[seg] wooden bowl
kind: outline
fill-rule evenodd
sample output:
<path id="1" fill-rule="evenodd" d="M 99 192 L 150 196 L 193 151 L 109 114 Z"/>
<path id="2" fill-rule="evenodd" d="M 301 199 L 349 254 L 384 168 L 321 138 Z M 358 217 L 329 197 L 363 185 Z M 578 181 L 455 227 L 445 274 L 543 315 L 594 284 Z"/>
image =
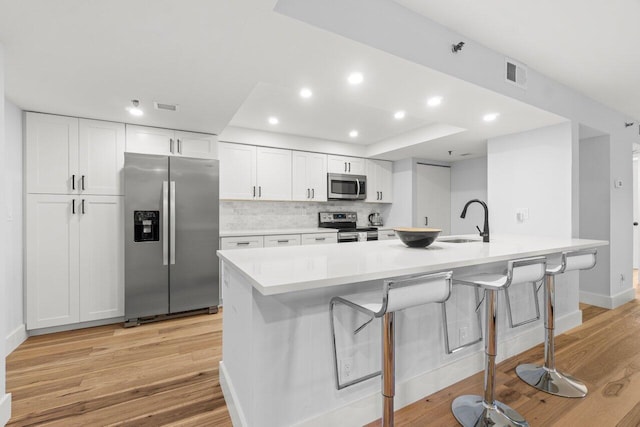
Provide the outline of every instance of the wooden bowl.
<path id="1" fill-rule="evenodd" d="M 395 232 L 403 243 L 409 247 L 427 247 L 435 241 L 441 231 L 440 229 L 430 228 L 416 228 L 404 227 L 402 228 L 394 228 Z"/>

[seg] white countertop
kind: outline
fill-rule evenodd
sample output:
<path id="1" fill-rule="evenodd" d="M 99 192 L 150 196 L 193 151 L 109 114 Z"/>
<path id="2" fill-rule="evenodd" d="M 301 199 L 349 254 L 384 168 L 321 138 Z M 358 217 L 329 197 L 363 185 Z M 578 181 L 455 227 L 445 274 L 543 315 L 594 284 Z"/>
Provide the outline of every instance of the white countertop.
<path id="1" fill-rule="evenodd" d="M 510 260 L 510 259 L 559 253 L 563 251 L 590 248 L 607 245 L 606 241 L 580 239 L 505 235 L 491 236 L 491 243 L 448 243 L 437 241 L 426 248 L 408 248 L 399 240 L 392 240 L 301 246 L 228 250 L 218 251 L 219 257 L 237 268 L 258 291 L 265 295 L 269 295 L 341 285 L 351 283 L 439 271 L 443 270 Z M 460 236 L 477 239 L 478 235 Z"/>
<path id="2" fill-rule="evenodd" d="M 332 233 L 330 232 L 337 233 L 338 229 L 324 228 L 291 228 L 287 229 L 277 229 L 255 230 L 246 230 L 224 231 L 220 231 L 220 237 L 238 237 L 253 236 L 276 235 L 299 234 Z"/>

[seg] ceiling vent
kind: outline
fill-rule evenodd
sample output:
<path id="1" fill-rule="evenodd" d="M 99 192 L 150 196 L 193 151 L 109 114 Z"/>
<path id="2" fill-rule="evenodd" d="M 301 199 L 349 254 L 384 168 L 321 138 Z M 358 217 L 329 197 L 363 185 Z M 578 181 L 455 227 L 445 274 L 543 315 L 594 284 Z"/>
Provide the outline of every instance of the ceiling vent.
<path id="1" fill-rule="evenodd" d="M 178 105 L 169 104 L 157 102 L 154 102 L 154 107 L 158 110 L 177 111 L 178 107 Z"/>
<path id="2" fill-rule="evenodd" d="M 505 77 L 506 81 L 519 87 L 523 89 L 527 89 L 527 67 L 523 64 L 508 58 L 505 58 Z"/>

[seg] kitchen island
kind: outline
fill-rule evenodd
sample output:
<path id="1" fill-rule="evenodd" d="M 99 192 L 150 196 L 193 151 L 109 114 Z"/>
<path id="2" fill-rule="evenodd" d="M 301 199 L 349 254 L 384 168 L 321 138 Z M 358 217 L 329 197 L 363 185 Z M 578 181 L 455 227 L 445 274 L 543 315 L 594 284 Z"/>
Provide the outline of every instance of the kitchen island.
<path id="1" fill-rule="evenodd" d="M 321 425 L 361 425 L 380 416 L 380 380 L 372 379 L 340 391 L 336 389 L 328 308 L 331 297 L 363 292 L 380 292 L 383 280 L 387 279 L 453 269 L 454 275 L 476 270 L 502 271 L 510 259 L 534 256 L 559 254 L 563 251 L 599 247 L 608 242 L 582 239 L 497 235 L 490 242 L 450 243 L 438 240 L 427 248 L 414 249 L 405 247 L 399 240 L 290 247 L 219 251 L 222 262 L 222 282 L 225 297 L 223 339 L 223 360 L 220 364 L 220 380 L 234 425 L 258 426 Z M 484 369 L 481 343 L 452 354 L 446 354 L 443 343 L 442 312 L 437 304 L 411 308 L 399 313 L 397 322 L 396 409 Z M 352 346 L 341 351 L 339 369 L 342 376 L 359 375 L 375 368 L 379 358 L 379 328 L 375 325 L 368 327 L 357 342 L 349 343 L 352 332 L 363 320 L 345 317 L 336 324 L 345 330 L 341 342 Z M 542 321 L 533 322 L 524 327 L 509 330 L 501 308 L 499 358 L 504 359 L 525 350 L 543 341 Z M 559 282 L 557 294 L 557 331 L 561 332 L 581 324 L 576 281 L 565 280 L 566 286 Z M 469 304 L 452 300 L 453 320 L 468 314 Z M 470 332 L 462 327 L 459 335 Z"/>

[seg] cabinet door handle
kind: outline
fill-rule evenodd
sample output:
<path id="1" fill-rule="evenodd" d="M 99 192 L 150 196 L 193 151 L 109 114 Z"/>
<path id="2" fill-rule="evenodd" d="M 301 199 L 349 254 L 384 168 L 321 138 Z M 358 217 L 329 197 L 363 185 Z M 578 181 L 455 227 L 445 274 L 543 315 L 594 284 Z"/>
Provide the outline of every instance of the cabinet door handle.
<path id="1" fill-rule="evenodd" d="M 428 226 L 428 218 L 426 215 L 425 220 L 425 226 Z"/>
<path id="2" fill-rule="evenodd" d="M 258 197 L 261 198 L 261 186 L 258 186 Z"/>
<path id="3" fill-rule="evenodd" d="M 84 216 L 85 212 L 85 199 L 82 199 L 81 204 L 81 212 Z"/>
<path id="4" fill-rule="evenodd" d="M 253 196 L 255 199 L 256 195 L 256 186 L 253 186 Z"/>
<path id="5" fill-rule="evenodd" d="M 311 192 L 312 190 L 312 194 L 311 198 L 314 199 L 315 197 L 315 191 L 312 187 Z"/>
<path id="6" fill-rule="evenodd" d="M 345 172 L 347 172 L 347 162 L 344 163 L 345 167 Z"/>
<path id="7" fill-rule="evenodd" d="M 73 214 L 77 213 L 75 211 L 75 199 L 72 199 L 72 214 Z"/>
<path id="8" fill-rule="evenodd" d="M 351 164 L 349 161 L 348 166 L 348 172 L 352 171 L 351 170 Z"/>
<path id="9" fill-rule="evenodd" d="M 290 241 L 288 240 L 277 240 L 277 243 L 287 243 Z"/>
<path id="10" fill-rule="evenodd" d="M 380 200 L 383 200 L 383 194 L 384 193 L 380 192 Z"/>
<path id="11" fill-rule="evenodd" d="M 236 245 L 239 246 L 248 245 L 251 243 L 247 241 L 242 241 L 244 242 L 237 242 Z"/>
<path id="12" fill-rule="evenodd" d="M 170 151 L 173 155 L 174 153 L 174 142 L 173 138 L 170 138 Z"/>
<path id="13" fill-rule="evenodd" d="M 327 239 L 324 237 L 320 238 L 315 238 L 316 241 L 323 241 Z"/>
<path id="14" fill-rule="evenodd" d="M 75 176 L 77 175 L 73 174 L 72 175 L 72 190 L 75 190 Z"/>
<path id="15" fill-rule="evenodd" d="M 85 175 L 82 175 L 81 178 L 81 188 L 84 192 L 85 188 Z"/>
<path id="16" fill-rule="evenodd" d="M 178 153 L 181 154 L 182 154 L 183 145 L 182 140 L 178 139 L 177 140 L 177 145 Z"/>
<path id="17" fill-rule="evenodd" d="M 312 197 L 310 195 L 310 189 L 307 189 L 307 198 L 308 198 Z"/>

